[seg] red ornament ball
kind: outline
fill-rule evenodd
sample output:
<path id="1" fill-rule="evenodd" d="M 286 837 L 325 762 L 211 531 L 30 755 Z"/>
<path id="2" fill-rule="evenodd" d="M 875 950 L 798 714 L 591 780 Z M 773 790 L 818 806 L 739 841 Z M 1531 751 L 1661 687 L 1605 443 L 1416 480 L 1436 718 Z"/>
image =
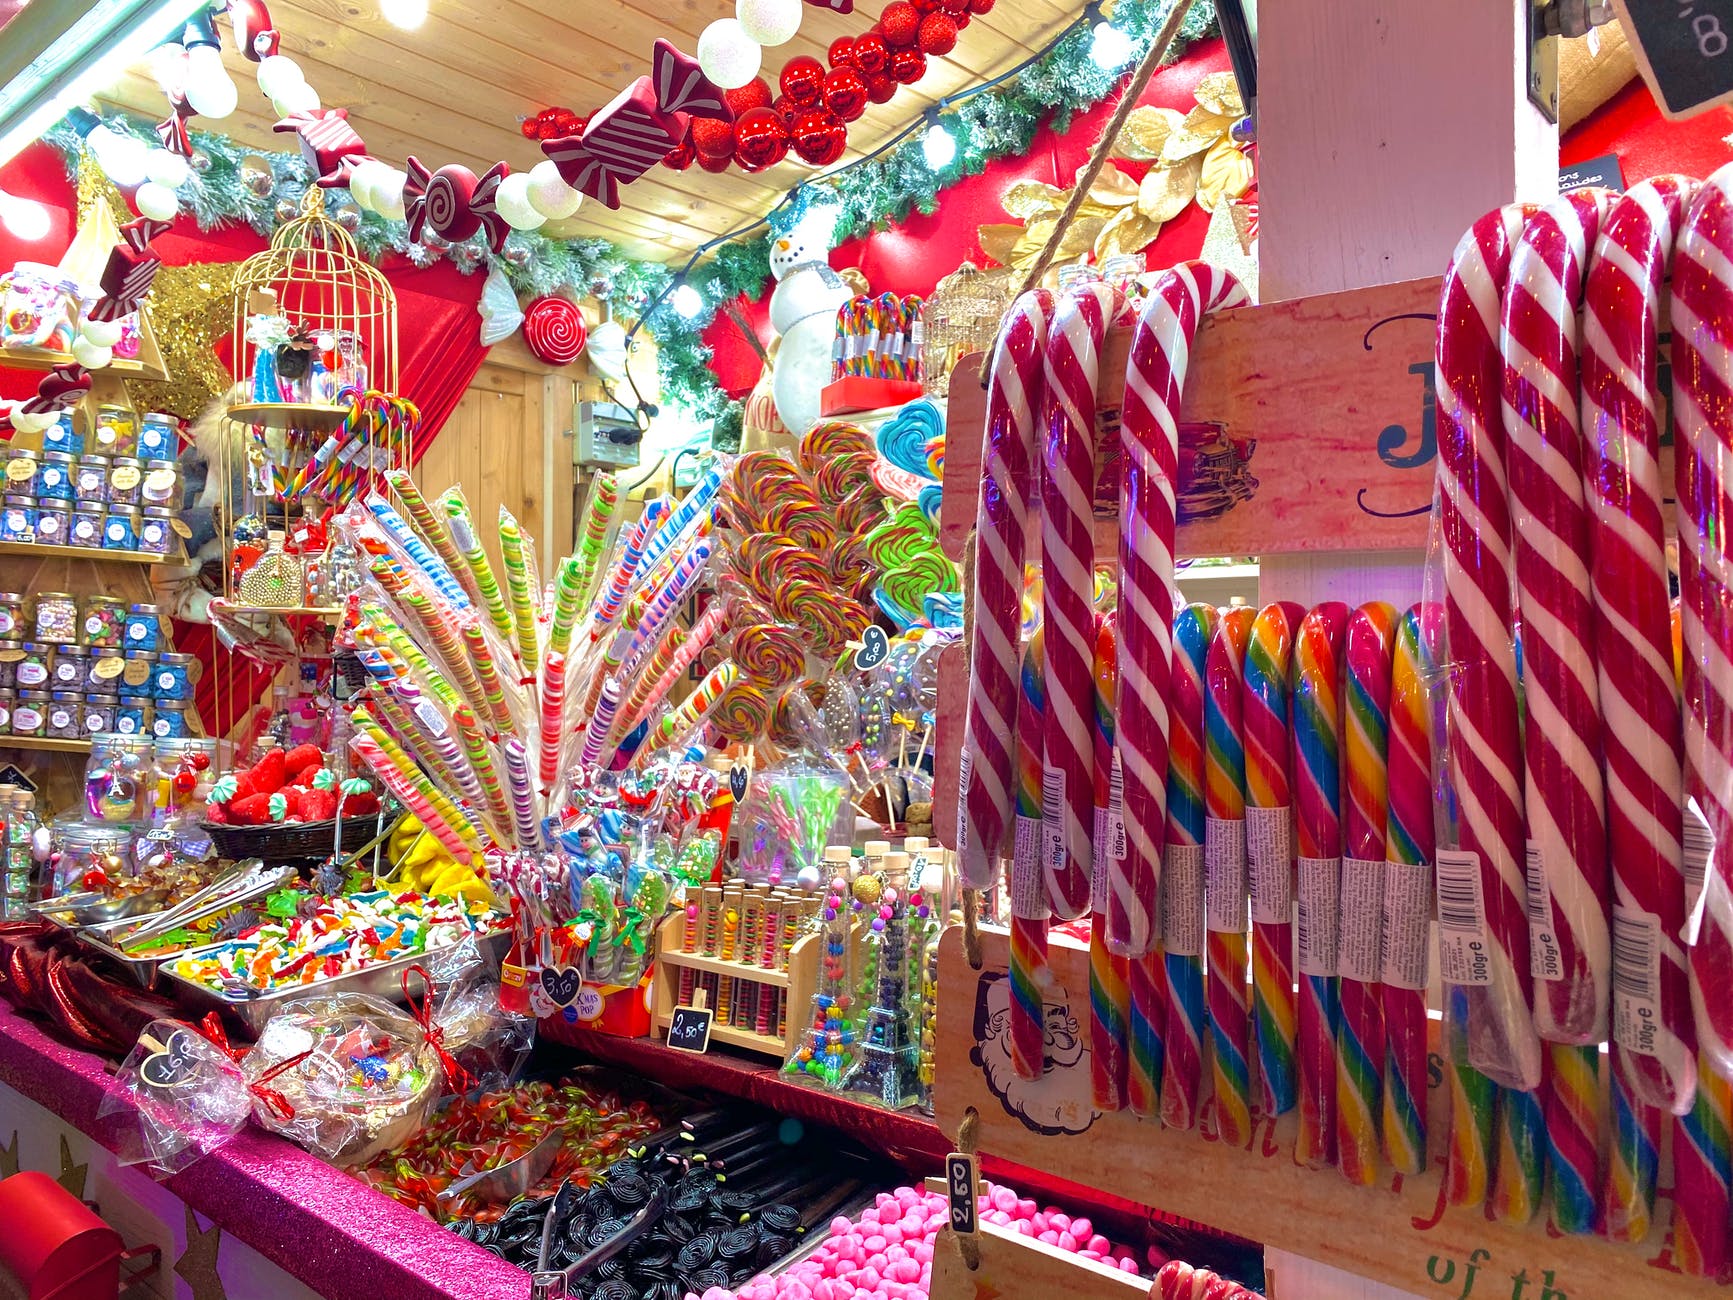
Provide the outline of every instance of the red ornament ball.
<path id="1" fill-rule="evenodd" d="M 856 39 L 853 46 L 854 64 L 860 72 L 869 76 L 884 69 L 889 53 L 887 45 L 883 37 L 875 33 L 869 32 Z"/>
<path id="2" fill-rule="evenodd" d="M 832 68 L 847 66 L 854 67 L 854 38 L 845 36 L 838 38 L 829 46 L 827 54 L 828 61 Z"/>
<path id="3" fill-rule="evenodd" d="M 825 75 L 825 68 L 818 60 L 807 56 L 797 56 L 784 65 L 779 77 L 779 84 L 783 95 L 792 102 L 802 107 L 812 107 L 817 105 L 823 86 Z"/>
<path id="4" fill-rule="evenodd" d="M 732 153 L 715 156 L 708 156 L 701 153 L 697 155 L 697 164 L 705 172 L 721 174 L 728 171 L 733 163 L 733 157 Z"/>
<path id="5" fill-rule="evenodd" d="M 993 10 L 996 0 L 969 0 L 968 6 L 970 13 L 979 16 L 988 14 Z"/>
<path id="6" fill-rule="evenodd" d="M 789 133 L 781 117 L 772 107 L 751 109 L 737 119 L 734 126 L 736 144 L 734 155 L 736 162 L 747 171 L 760 171 L 781 161 L 788 151 Z"/>
<path id="7" fill-rule="evenodd" d="M 888 103 L 894 96 L 897 88 L 897 82 L 885 72 L 878 72 L 866 76 L 865 80 L 870 101 L 876 104 Z"/>
<path id="8" fill-rule="evenodd" d="M 915 7 L 923 16 L 940 10 L 940 0 L 912 0 Z"/>
<path id="9" fill-rule="evenodd" d="M 958 24 L 948 14 L 931 14 L 923 20 L 919 31 L 918 46 L 920 53 L 929 56 L 940 56 L 948 53 L 956 47 L 958 36 Z"/>
<path id="10" fill-rule="evenodd" d="M 572 363 L 582 351 L 587 337 L 585 325 L 577 307 L 568 299 L 551 295 L 537 298 L 526 309 L 522 328 L 526 344 L 537 358 L 547 364 L 559 366 Z"/>
<path id="11" fill-rule="evenodd" d="M 662 160 L 663 165 L 671 170 L 680 171 L 687 170 L 696 158 L 696 151 L 689 133 L 682 141 L 667 153 Z"/>
<path id="12" fill-rule="evenodd" d="M 839 117 L 826 110 L 805 111 L 798 116 L 790 133 L 794 149 L 805 162 L 816 166 L 828 166 L 840 160 L 846 148 L 846 127 Z"/>
<path id="13" fill-rule="evenodd" d="M 741 115 L 755 108 L 770 107 L 774 97 L 768 83 L 760 76 L 743 86 L 726 90 L 722 93 L 726 102 L 737 118 Z"/>
<path id="14" fill-rule="evenodd" d="M 896 50 L 891 52 L 885 69 L 896 82 L 907 85 L 916 83 L 924 76 L 926 69 L 926 57 L 917 50 Z"/>
<path id="15" fill-rule="evenodd" d="M 828 74 L 824 81 L 823 96 L 825 106 L 845 123 L 857 120 L 864 112 L 869 101 L 868 84 L 861 74 L 853 68 L 844 67 L 835 69 Z"/>
<path id="16" fill-rule="evenodd" d="M 914 45 L 921 25 L 921 12 L 908 0 L 894 0 L 884 9 L 879 25 L 886 43 L 893 47 L 900 48 Z"/>
<path id="17" fill-rule="evenodd" d="M 939 6 L 941 11 L 955 18 L 967 12 L 969 7 L 969 0 L 939 0 Z"/>
<path id="18" fill-rule="evenodd" d="M 693 118 L 690 127 L 690 136 L 699 159 L 732 158 L 735 140 L 731 124 L 713 119 Z"/>
<path id="19" fill-rule="evenodd" d="M 196 775 L 192 771 L 183 769 L 175 772 L 171 780 L 172 787 L 175 792 L 182 795 L 191 794 L 196 787 L 197 781 Z"/>

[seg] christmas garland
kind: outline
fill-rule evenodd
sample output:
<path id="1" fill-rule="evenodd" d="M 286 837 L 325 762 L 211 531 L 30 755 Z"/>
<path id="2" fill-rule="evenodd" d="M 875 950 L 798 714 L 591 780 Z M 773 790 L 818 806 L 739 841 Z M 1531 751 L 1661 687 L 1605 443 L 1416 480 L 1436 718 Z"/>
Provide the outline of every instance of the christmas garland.
<path id="1" fill-rule="evenodd" d="M 769 231 L 722 244 L 685 278 L 701 295 L 704 309 L 692 318 L 678 313 L 662 295 L 677 272 L 666 264 L 632 258 L 604 238 L 555 239 L 533 232 L 513 232 L 497 259 L 471 241 L 437 254 L 410 240 L 405 223 L 357 209 L 356 243 L 375 262 L 392 252 L 421 267 L 447 255 L 464 274 L 497 264 L 521 297 L 565 291 L 610 299 L 627 314 L 655 304 L 640 327 L 656 340 L 662 399 L 704 418 L 718 418 L 717 443 L 738 438 L 739 410 L 716 385 L 701 336 L 722 304 L 740 295 L 759 297 L 770 278 L 768 256 L 771 239 L 793 224 L 818 187 L 805 186 L 769 216 Z M 969 98 L 948 111 L 946 123 L 958 145 L 954 160 L 937 170 L 927 163 L 918 134 L 879 156 L 840 171 L 821 183 L 840 206 L 837 241 L 896 223 L 912 211 L 933 212 L 946 185 L 981 172 L 993 160 L 1026 152 L 1044 120 L 1063 132 L 1075 115 L 1101 101 L 1119 86 L 1124 69 L 1103 69 L 1091 57 L 1092 33 L 1080 24 L 1043 58 L 1006 83 Z M 299 154 L 261 154 L 220 135 L 194 131 L 191 139 L 202 159 L 179 194 L 201 229 L 243 223 L 265 237 L 299 210 L 299 198 L 313 178 Z M 1163 0 L 1118 0 L 1112 21 L 1129 39 L 1128 64 L 1147 48 L 1167 11 Z M 1174 61 L 1215 26 L 1211 0 L 1195 0 L 1167 61 Z M 84 143 L 65 120 L 43 138 L 66 158 L 69 175 L 75 176 Z M 242 163 L 262 157 L 271 171 L 271 186 L 262 194 L 249 185 Z M 154 124 L 113 116 L 105 124 L 155 145 Z"/>

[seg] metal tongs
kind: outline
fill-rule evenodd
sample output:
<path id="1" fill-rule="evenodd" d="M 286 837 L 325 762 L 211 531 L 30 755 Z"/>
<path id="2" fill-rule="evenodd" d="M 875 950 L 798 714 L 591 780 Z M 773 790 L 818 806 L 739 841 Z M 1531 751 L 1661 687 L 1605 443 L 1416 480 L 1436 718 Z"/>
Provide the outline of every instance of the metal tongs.
<path id="1" fill-rule="evenodd" d="M 240 897 L 268 883 L 280 882 L 293 872 L 291 868 L 278 868 L 273 871 L 266 871 L 262 859 L 249 859 L 227 872 L 220 875 L 180 903 L 152 917 L 144 924 L 123 938 L 116 936 L 117 946 L 124 951 L 144 940 L 164 934 L 211 906 L 219 906 L 231 896 Z"/>

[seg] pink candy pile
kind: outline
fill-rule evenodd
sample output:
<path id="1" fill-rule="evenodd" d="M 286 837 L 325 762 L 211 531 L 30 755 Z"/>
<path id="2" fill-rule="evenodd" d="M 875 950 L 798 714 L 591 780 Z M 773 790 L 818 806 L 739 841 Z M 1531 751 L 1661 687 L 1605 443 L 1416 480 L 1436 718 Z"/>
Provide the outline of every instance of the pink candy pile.
<path id="1" fill-rule="evenodd" d="M 1152 1294 L 1153 1300 L 1263 1300 L 1257 1293 L 1208 1270 L 1198 1269 L 1180 1261 L 1170 1261 L 1159 1270 Z"/>
<path id="2" fill-rule="evenodd" d="M 948 1219 L 945 1198 L 906 1186 L 879 1196 L 856 1223 L 840 1216 L 832 1221 L 827 1238 L 809 1255 L 778 1276 L 760 1275 L 742 1286 L 737 1295 L 719 1287 L 708 1288 L 697 1300 L 924 1300 L 928 1296 L 935 1238 Z M 979 1210 L 984 1220 L 1133 1274 L 1140 1270 L 1131 1254 L 1116 1251 L 1105 1237 L 1095 1233 L 1089 1219 L 1069 1216 L 1056 1209 L 1038 1210 L 1035 1200 L 1020 1198 L 1010 1188 L 990 1183 Z"/>

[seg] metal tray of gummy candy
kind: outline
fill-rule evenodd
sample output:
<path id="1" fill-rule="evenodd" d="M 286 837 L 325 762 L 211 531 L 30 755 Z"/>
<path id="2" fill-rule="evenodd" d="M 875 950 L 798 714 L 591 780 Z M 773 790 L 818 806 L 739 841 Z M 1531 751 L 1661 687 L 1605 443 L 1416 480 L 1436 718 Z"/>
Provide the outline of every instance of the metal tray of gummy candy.
<path id="1" fill-rule="evenodd" d="M 225 991 L 175 973 L 166 960 L 158 971 L 158 989 L 199 1006 L 229 1011 L 256 1037 L 275 1013 L 287 1002 L 300 997 L 344 993 L 372 995 L 397 1004 L 405 1001 L 404 973 L 435 958 L 443 947 L 411 954 L 344 974 L 263 991 L 237 982 Z M 509 928 L 476 941 L 497 962 L 505 953 L 512 932 Z M 428 996 L 424 980 L 411 973 L 408 982 L 408 992 L 418 999 Z M 219 951 L 225 944 L 216 945 L 176 955 L 175 959 Z"/>

